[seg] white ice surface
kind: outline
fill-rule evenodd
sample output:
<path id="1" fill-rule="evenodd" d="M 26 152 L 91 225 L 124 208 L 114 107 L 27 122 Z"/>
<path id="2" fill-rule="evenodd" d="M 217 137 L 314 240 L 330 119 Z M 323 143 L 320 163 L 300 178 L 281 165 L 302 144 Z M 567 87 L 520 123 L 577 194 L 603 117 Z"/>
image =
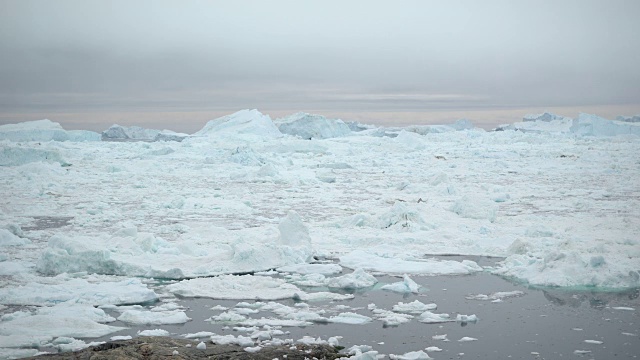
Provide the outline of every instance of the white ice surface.
<path id="1" fill-rule="evenodd" d="M 393 257 L 383 257 L 364 250 L 356 250 L 340 257 L 340 264 L 346 267 L 353 268 L 361 268 L 366 270 L 394 274 L 438 275 L 469 274 L 483 270 L 474 261 L 464 260 L 461 262 L 450 260 L 424 259 L 414 259 L 406 260 Z"/>
<path id="2" fill-rule="evenodd" d="M 419 293 L 420 286 L 407 275 L 405 274 L 403 277 L 403 281 L 385 285 L 381 287 L 382 290 L 386 290 L 401 293 Z"/>
<path id="3" fill-rule="evenodd" d="M 314 283 L 322 287 L 333 276 L 318 270 L 301 270 L 313 259 L 340 259 L 341 266 L 397 275 L 467 274 L 482 270 L 476 263 L 437 259 L 437 254 L 484 255 L 507 257 L 490 269 L 496 274 L 537 285 L 599 289 L 639 287 L 640 207 L 637 123 L 603 120 L 585 114 L 572 121 L 571 131 L 508 131 L 484 132 L 476 129 L 438 132 L 420 128 L 382 128 L 353 132 L 350 136 L 308 140 L 281 135 L 269 118 L 255 111 L 244 111 L 210 123 L 201 133 L 179 142 L 15 142 L 0 139 L 0 214 L 3 230 L 8 223 L 23 227 L 23 235 L 1 233 L 5 243 L 27 240 L 21 245 L 2 246 L 0 303 L 48 305 L 77 298 L 88 304 L 140 303 L 151 290 L 142 286 L 124 287 L 126 294 L 101 293 L 99 285 L 110 286 L 134 276 L 180 278 L 277 269 L 289 265 L 304 265 L 285 277 L 293 286 Z M 309 299 L 335 293 L 302 293 L 286 287 L 289 296 Z M 536 119 L 527 123 L 551 126 L 560 119 Z M 295 211 L 304 227 L 294 220 L 286 225 L 289 211 Z M 70 272 L 64 279 L 50 276 Z M 159 294 L 166 291 L 166 285 L 158 285 Z M 87 282 L 76 286 L 73 278 Z M 277 226 L 284 222 L 284 235 Z M 191 286 L 180 290 L 196 292 Z M 251 299 L 249 290 L 240 292 Z M 232 284 L 217 290 L 226 291 Z"/>
<path id="4" fill-rule="evenodd" d="M 350 127 L 339 119 L 329 119 L 321 115 L 317 115 L 305 113 L 297 113 L 284 118 L 276 119 L 275 123 L 280 131 L 284 134 L 294 135 L 306 139 L 323 139 L 346 136 L 351 133 Z"/>
<path id="5" fill-rule="evenodd" d="M 21 286 L 12 286 L 0 288 L 0 304 L 23 305 L 41 305 L 48 306 L 59 303 L 69 301 L 82 304 L 99 305 L 115 305 L 151 302 L 159 299 L 156 294 L 138 279 L 132 278 L 111 282 L 91 283 L 83 279 L 70 279 L 65 281 L 63 277 L 58 284 L 47 284 L 31 282 Z"/>
<path id="6" fill-rule="evenodd" d="M 40 142 L 53 141 L 100 141 L 100 134 L 91 131 L 81 130 L 75 130 L 67 131 L 58 123 L 45 119 L 43 120 L 30 121 L 14 124 L 0 125 L 0 140 L 8 140 L 16 142 L 36 141 Z"/>

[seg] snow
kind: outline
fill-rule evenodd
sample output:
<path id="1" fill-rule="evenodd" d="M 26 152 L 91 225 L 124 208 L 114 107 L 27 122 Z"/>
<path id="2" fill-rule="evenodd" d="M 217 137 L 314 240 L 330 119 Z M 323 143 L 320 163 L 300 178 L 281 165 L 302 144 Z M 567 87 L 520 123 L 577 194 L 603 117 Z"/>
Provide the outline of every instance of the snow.
<path id="1" fill-rule="evenodd" d="M 339 119 L 329 119 L 321 115 L 317 115 L 300 112 L 284 118 L 277 119 L 274 121 L 281 133 L 296 136 L 305 139 L 325 139 L 345 136 L 351 133 L 349 126 Z"/>

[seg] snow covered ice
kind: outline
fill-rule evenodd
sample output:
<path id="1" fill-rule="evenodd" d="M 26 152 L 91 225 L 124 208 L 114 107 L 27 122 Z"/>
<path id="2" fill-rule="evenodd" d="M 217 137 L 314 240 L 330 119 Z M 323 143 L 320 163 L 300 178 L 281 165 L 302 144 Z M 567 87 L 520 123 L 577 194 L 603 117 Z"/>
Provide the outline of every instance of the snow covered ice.
<path id="1" fill-rule="evenodd" d="M 184 308 L 158 307 L 155 301 L 200 298 L 227 300 L 308 302 L 308 307 L 266 305 L 256 314 L 225 304 L 209 315 L 211 323 L 250 326 L 310 326 L 326 324 L 405 326 L 485 321 L 468 309 L 436 310 L 441 304 L 430 298 L 429 278 L 490 273 L 528 285 L 565 287 L 607 291 L 640 287 L 640 203 L 639 122 L 625 119 L 612 121 L 584 114 L 575 119 L 547 113 L 528 115 L 522 121 L 488 132 L 462 121 L 452 125 L 357 129 L 341 120 L 300 113 L 275 121 L 256 110 L 245 110 L 210 121 L 194 135 L 114 125 L 102 134 L 66 131 L 58 124 L 46 120 L 0 126 L 0 310 L 0 348 L 10 349 L 9 343 L 24 344 L 22 357 L 60 337 L 81 338 L 108 336 L 122 328 L 108 323 L 149 327 L 139 335 L 169 335 L 161 326 L 196 322 Z M 421 299 L 354 311 L 347 303 L 359 293 L 387 289 L 390 296 L 415 296 Z M 506 302 L 528 296 L 524 291 L 495 289 L 465 294 L 471 303 Z M 443 256 L 500 256 L 490 267 L 470 259 Z M 426 358 L 417 348 L 407 348 L 396 358 Z M 632 308 L 621 306 L 610 307 L 618 313 L 637 313 Z M 240 343 L 249 349 L 257 345 L 252 339 Z M 393 275 L 395 280 L 380 282 L 381 275 Z M 331 308 L 314 307 L 316 303 L 331 303 Z M 359 353 L 375 357 L 371 349 Z M 141 308 L 124 308 L 137 303 Z"/>

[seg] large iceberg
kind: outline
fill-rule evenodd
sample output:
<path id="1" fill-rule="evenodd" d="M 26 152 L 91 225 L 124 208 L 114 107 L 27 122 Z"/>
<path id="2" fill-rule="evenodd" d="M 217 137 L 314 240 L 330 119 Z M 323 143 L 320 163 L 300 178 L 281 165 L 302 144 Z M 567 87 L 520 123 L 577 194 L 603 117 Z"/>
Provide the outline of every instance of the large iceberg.
<path id="1" fill-rule="evenodd" d="M 230 115 L 224 116 L 210 121 L 200 130 L 193 135 L 195 136 L 218 137 L 223 137 L 243 135 L 251 135 L 263 138 L 275 138 L 282 137 L 282 134 L 268 115 L 265 115 L 254 109 L 255 110 L 242 110 Z"/>
<path id="2" fill-rule="evenodd" d="M 329 119 L 324 116 L 300 112 L 284 118 L 276 119 L 275 122 L 281 133 L 297 136 L 306 139 L 323 139 L 346 136 L 352 132 L 346 123 L 339 119 Z"/>
<path id="3" fill-rule="evenodd" d="M 190 135 L 187 134 L 174 132 L 170 130 L 164 130 L 150 129 L 134 126 L 127 127 L 115 124 L 108 129 L 102 132 L 101 137 L 103 141 L 145 141 L 149 142 L 154 141 L 181 141 Z"/>
<path id="4" fill-rule="evenodd" d="M 613 120 L 609 120 L 590 114 L 581 113 L 578 118 L 573 121 L 573 125 L 571 127 L 571 132 L 577 135 L 588 136 L 605 136 L 628 135 L 633 135 L 640 136 L 640 123 L 634 122 L 626 122 Z"/>
<path id="5" fill-rule="evenodd" d="M 67 131 L 58 123 L 45 119 L 43 120 L 30 121 L 14 124 L 0 125 L 0 140 L 23 141 L 73 141 L 77 142 L 86 141 L 100 141 L 100 134 L 91 131 L 81 130 L 75 130 Z"/>

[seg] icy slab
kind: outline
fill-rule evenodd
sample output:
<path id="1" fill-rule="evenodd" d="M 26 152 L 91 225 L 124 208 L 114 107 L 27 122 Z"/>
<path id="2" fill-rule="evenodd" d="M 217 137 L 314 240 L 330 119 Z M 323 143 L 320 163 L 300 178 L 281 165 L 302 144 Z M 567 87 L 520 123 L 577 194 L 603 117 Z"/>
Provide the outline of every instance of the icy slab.
<path id="1" fill-rule="evenodd" d="M 0 358 L 5 359 L 17 359 L 35 356 L 41 352 L 36 349 L 31 349 L 9 348 L 0 348 Z"/>
<path id="2" fill-rule="evenodd" d="M 403 277 L 403 281 L 385 285 L 380 288 L 383 290 L 391 291 L 401 293 L 418 293 L 421 286 L 414 281 L 406 274 Z"/>
<path id="3" fill-rule="evenodd" d="M 127 140 L 141 140 L 150 141 L 154 140 L 156 136 L 160 133 L 160 130 L 152 129 L 148 129 L 137 126 L 126 127 L 115 124 L 108 129 L 102 132 L 102 141 Z"/>
<path id="4" fill-rule="evenodd" d="M 260 300 L 276 300 L 293 298 L 299 293 L 304 293 L 299 288 L 294 285 L 286 283 L 285 280 L 262 276 L 243 275 L 245 276 L 223 275 L 218 277 L 206 278 L 199 278 L 188 280 L 184 280 L 178 283 L 167 286 L 167 290 L 177 295 L 185 297 L 205 297 L 215 299 Z"/>
<path id="5" fill-rule="evenodd" d="M 415 317 L 407 314 L 400 314 L 395 312 L 382 309 L 373 309 L 372 311 L 376 320 L 382 321 L 384 326 L 397 326 L 401 324 L 406 323 L 410 321 Z"/>
<path id="6" fill-rule="evenodd" d="M 449 314 L 444 313 L 440 314 L 437 314 L 430 311 L 426 311 L 422 313 L 421 313 L 418 320 L 421 322 L 426 323 L 439 323 L 450 322 L 454 321 L 454 320 L 450 318 Z"/>
<path id="7" fill-rule="evenodd" d="M 406 353 L 402 355 L 399 355 L 389 354 L 389 358 L 393 360 L 417 360 L 428 359 L 432 359 L 428 354 L 421 350 L 419 351 L 415 351 Z"/>
<path id="8" fill-rule="evenodd" d="M 340 264 L 349 268 L 361 268 L 370 271 L 392 274 L 409 274 L 432 275 L 444 275 L 467 274 L 482 271 L 482 268 L 473 261 L 465 260 L 461 262 L 449 260 L 423 259 L 407 260 L 389 257 L 384 257 L 361 250 L 356 250 L 340 257 Z"/>
<path id="9" fill-rule="evenodd" d="M 329 119 L 321 115 L 317 115 L 300 112 L 284 118 L 277 119 L 274 121 L 281 133 L 297 136 L 303 139 L 325 139 L 345 136 L 351 133 L 349 126 L 339 119 Z"/>
<path id="10" fill-rule="evenodd" d="M 31 244 L 31 241 L 25 238 L 18 237 L 8 230 L 4 229 L 0 229 L 0 247 L 15 246 L 21 246 Z"/>
<path id="11" fill-rule="evenodd" d="M 182 311 L 152 311 L 126 310 L 116 319 L 128 324 L 141 325 L 151 325 L 174 324 L 182 324 L 192 320 Z"/>
<path id="12" fill-rule="evenodd" d="M 162 329 L 148 329 L 150 330 L 137 331 L 138 336 L 168 336 L 171 334 L 167 331 Z"/>
<path id="13" fill-rule="evenodd" d="M 640 136 L 640 123 L 632 122 L 626 122 L 613 120 L 609 120 L 590 114 L 581 113 L 573 122 L 571 128 L 571 132 L 577 135 L 584 136 L 605 136 L 628 135 L 633 135 Z"/>
<path id="14" fill-rule="evenodd" d="M 515 290 L 516 291 L 496 292 L 492 293 L 488 295 L 484 294 L 472 294 L 465 297 L 466 299 L 473 300 L 490 301 L 501 300 L 506 298 L 519 297 L 525 294 L 523 291 Z"/>
<path id="15" fill-rule="evenodd" d="M 493 223 L 496 219 L 498 207 L 496 202 L 481 196 L 465 195 L 456 201 L 454 205 L 451 207 L 451 211 L 459 215 L 464 218 L 484 220 L 485 219 Z"/>
<path id="16" fill-rule="evenodd" d="M 634 251 L 632 244 L 606 248 L 601 245 L 595 254 L 590 245 L 571 241 L 567 241 L 561 248 L 551 246 L 540 248 L 540 244 L 529 243 L 524 247 L 531 249 L 525 254 L 514 254 L 509 256 L 492 272 L 499 275 L 517 278 L 534 285 L 571 287 L 626 288 L 640 286 L 640 274 L 637 270 L 637 258 L 628 255 Z"/>
<path id="17" fill-rule="evenodd" d="M 393 306 L 393 311 L 397 312 L 408 313 L 421 313 L 430 310 L 434 310 L 438 307 L 435 303 L 425 304 L 419 301 L 420 300 L 415 300 L 414 302 L 408 303 L 399 302 L 399 303 Z"/>
<path id="18" fill-rule="evenodd" d="M 31 282 L 21 286 L 0 288 L 0 304 L 15 305 L 31 305 L 48 306 L 67 301 L 72 301 L 77 303 L 95 305 L 93 306 L 114 304 L 114 305 L 152 302 L 158 299 L 157 295 L 138 279 L 133 278 L 114 282 L 90 283 L 83 279 L 73 279 L 56 284 L 44 284 Z"/>
<path id="19" fill-rule="evenodd" d="M 378 281 L 375 277 L 369 274 L 362 268 L 357 268 L 354 272 L 338 277 L 331 278 L 327 279 L 327 286 L 331 288 L 356 289 L 369 287 L 375 285 Z"/>
<path id="20" fill-rule="evenodd" d="M 55 149 L 34 148 L 18 146 L 2 146 L 0 153 L 0 166 L 18 166 L 34 162 L 40 162 L 59 163 L 60 165 L 67 166 L 68 164 L 63 158 L 59 151 Z"/>
<path id="21" fill-rule="evenodd" d="M 195 136 L 216 137 L 223 137 L 243 135 L 252 135 L 264 138 L 275 138 L 282 137 L 282 134 L 272 121 L 268 115 L 265 115 L 254 109 L 255 110 L 242 110 L 230 115 L 227 115 L 210 121 L 200 130 L 194 134 Z"/>
<path id="22" fill-rule="evenodd" d="M 177 279 L 188 277 L 207 276 L 229 273 L 242 273 L 266 270 L 288 265 L 304 263 L 312 259 L 313 251 L 307 229 L 295 212 L 291 211 L 286 217 L 281 220 L 279 238 L 264 242 L 250 242 L 240 239 L 228 245 L 215 242 L 193 242 L 171 243 L 150 233 L 140 233 L 134 228 L 129 231 L 116 232 L 113 237 L 102 237 L 96 238 L 76 237 L 72 238 L 56 235 L 50 238 L 47 249 L 42 253 L 37 263 L 37 270 L 44 275 L 53 275 L 62 273 L 85 272 L 101 274 Z"/>
<path id="23" fill-rule="evenodd" d="M 240 335 L 236 337 L 232 335 L 212 335 L 210 338 L 211 341 L 216 344 L 225 345 L 233 344 L 238 345 L 242 347 L 247 347 L 252 346 L 256 343 L 249 337 Z"/>
<path id="24" fill-rule="evenodd" d="M 463 337 L 457 341 L 462 342 L 468 342 L 475 341 L 479 340 L 477 338 L 469 337 Z"/>
<path id="25" fill-rule="evenodd" d="M 30 336 L 16 335 L 0 335 L 0 348 L 27 348 L 31 347 L 36 348 L 41 346 L 53 340 L 53 336 L 34 335 Z"/>
<path id="26" fill-rule="evenodd" d="M 70 315 L 33 315 L 21 317 L 8 321 L 0 322 L 0 335 L 44 336 L 61 337 L 59 336 L 71 337 L 94 338 L 104 336 L 117 331 L 122 330 L 126 328 L 104 325 L 87 318 Z"/>
<path id="27" fill-rule="evenodd" d="M 334 323 L 351 324 L 353 325 L 364 324 L 372 321 L 372 318 L 366 316 L 351 312 L 344 312 L 332 317 L 328 318 L 328 322 Z"/>
<path id="28" fill-rule="evenodd" d="M 342 267 L 337 264 L 298 264 L 294 265 L 290 265 L 278 268 L 277 271 L 281 272 L 285 272 L 301 274 L 306 275 L 310 274 L 333 275 L 338 274 L 342 272 Z"/>
<path id="29" fill-rule="evenodd" d="M 46 142 L 49 141 L 100 141 L 100 134 L 91 131 L 79 130 L 65 131 L 59 123 L 45 119 L 43 120 L 30 121 L 14 124 L 0 125 L 0 140 L 8 140 L 17 142 L 34 141 Z"/>

